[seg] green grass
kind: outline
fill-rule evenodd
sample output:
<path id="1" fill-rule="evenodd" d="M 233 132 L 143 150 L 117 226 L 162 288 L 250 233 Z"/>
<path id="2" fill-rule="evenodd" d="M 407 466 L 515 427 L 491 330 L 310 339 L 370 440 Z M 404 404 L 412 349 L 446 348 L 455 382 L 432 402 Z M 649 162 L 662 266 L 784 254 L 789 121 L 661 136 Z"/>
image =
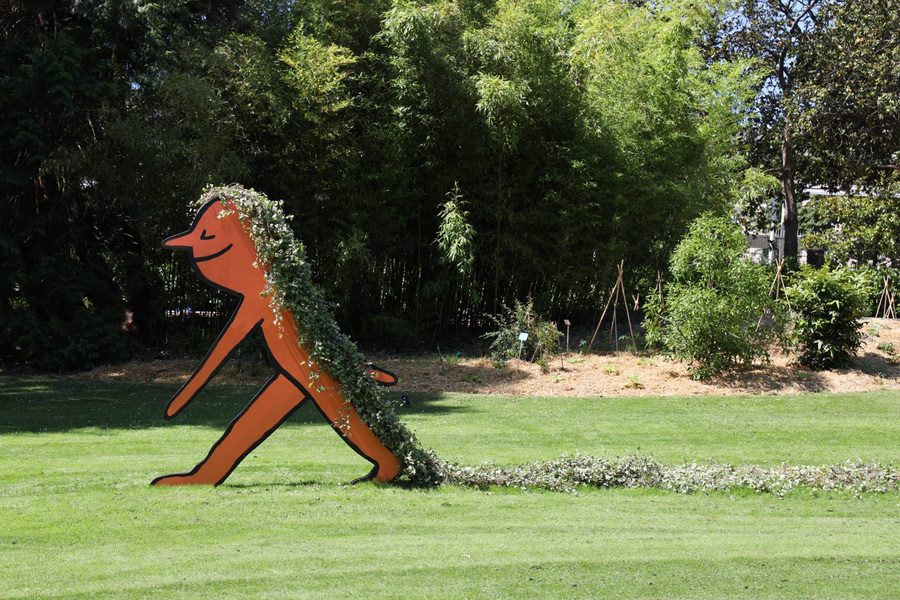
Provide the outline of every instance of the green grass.
<path id="1" fill-rule="evenodd" d="M 576 496 L 552 492 L 478 491 L 450 486 L 426 492 L 372 484 L 343 485 L 368 468 L 312 411 L 301 410 L 240 466 L 221 488 L 157 489 L 146 485 L 154 476 L 193 467 L 252 393 L 248 386 L 210 387 L 173 422 L 164 422 L 160 413 L 174 386 L 75 382 L 56 378 L 0 378 L 0 597 L 350 597 L 785 598 L 886 598 L 900 595 L 900 496 L 795 491 L 785 498 L 749 493 L 681 495 L 651 490 L 586 490 Z M 404 416 L 425 443 L 449 459 L 471 464 L 487 459 L 511 465 L 577 451 L 607 456 L 644 451 L 669 464 L 702 459 L 738 463 L 826 463 L 858 458 L 896 464 L 900 455 L 900 398 L 894 392 L 868 394 L 644 399 L 547 399 L 454 395 L 415 396 Z"/>

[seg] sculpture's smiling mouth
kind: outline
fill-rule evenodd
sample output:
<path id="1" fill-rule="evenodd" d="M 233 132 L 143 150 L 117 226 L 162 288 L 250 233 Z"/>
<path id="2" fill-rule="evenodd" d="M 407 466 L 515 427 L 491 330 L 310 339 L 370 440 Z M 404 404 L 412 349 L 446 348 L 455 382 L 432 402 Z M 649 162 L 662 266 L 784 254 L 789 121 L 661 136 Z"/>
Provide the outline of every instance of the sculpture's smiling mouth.
<path id="1" fill-rule="evenodd" d="M 200 257 L 195 257 L 192 259 L 196 262 L 201 262 L 210 260 L 218 257 L 224 254 L 232 248 L 233 244 L 230 243 L 225 247 L 221 250 L 212 254 L 206 256 Z"/>

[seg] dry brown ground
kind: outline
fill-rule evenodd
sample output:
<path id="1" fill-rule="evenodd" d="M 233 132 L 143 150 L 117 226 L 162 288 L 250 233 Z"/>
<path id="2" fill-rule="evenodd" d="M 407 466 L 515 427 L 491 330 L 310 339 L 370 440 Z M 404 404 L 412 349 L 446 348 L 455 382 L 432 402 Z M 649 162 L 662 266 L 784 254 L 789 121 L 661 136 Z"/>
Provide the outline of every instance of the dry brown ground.
<path id="1" fill-rule="evenodd" d="M 539 366 L 523 361 L 510 361 L 505 368 L 496 369 L 488 358 L 442 358 L 436 355 L 407 357 L 372 356 L 377 364 L 398 374 L 401 383 L 395 389 L 404 392 L 457 392 L 530 396 L 646 396 L 820 392 L 826 391 L 841 392 L 900 389 L 900 320 L 867 319 L 864 328 L 865 337 L 863 346 L 849 368 L 832 371 L 812 372 L 795 364 L 791 356 L 775 355 L 770 363 L 740 370 L 712 380 L 700 382 L 692 379 L 687 364 L 673 361 L 661 356 L 626 353 L 582 356 L 577 354 L 562 356 L 552 361 L 549 372 L 543 374 Z M 95 369 L 75 377 L 92 379 L 175 383 L 184 381 L 196 366 L 197 361 L 180 359 L 137 362 Z M 260 383 L 268 377 L 267 367 L 256 364 L 240 366 L 232 361 L 214 379 L 220 383 Z M 877 347 L 888 342 L 896 349 L 893 355 Z"/>

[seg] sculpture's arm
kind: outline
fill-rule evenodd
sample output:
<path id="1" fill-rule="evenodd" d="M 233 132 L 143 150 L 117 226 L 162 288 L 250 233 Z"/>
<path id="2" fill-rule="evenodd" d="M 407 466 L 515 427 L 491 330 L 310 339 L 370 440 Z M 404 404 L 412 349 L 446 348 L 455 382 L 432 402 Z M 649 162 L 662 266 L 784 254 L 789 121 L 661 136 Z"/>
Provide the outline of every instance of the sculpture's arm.
<path id="1" fill-rule="evenodd" d="M 249 310 L 244 310 L 239 306 L 235 315 L 222 332 L 199 366 L 189 379 L 167 404 L 164 417 L 171 420 L 203 388 L 238 344 L 245 339 L 252 329 L 261 322 L 262 318 L 253 319 L 256 315 L 251 315 Z"/>

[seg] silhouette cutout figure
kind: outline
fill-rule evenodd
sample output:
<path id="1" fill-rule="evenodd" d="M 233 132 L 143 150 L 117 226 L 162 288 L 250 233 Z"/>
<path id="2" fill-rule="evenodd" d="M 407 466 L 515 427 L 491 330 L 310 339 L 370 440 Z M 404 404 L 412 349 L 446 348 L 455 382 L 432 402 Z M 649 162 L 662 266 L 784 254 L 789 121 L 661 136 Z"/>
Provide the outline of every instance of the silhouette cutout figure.
<path id="1" fill-rule="evenodd" d="M 163 247 L 188 251 L 193 266 L 201 278 L 211 285 L 239 297 L 239 303 L 233 315 L 195 372 L 169 402 L 165 410 L 165 419 L 172 419 L 200 392 L 235 348 L 256 328 L 260 328 L 270 355 L 276 366 L 276 373 L 232 422 L 204 459 L 191 472 L 158 477 L 152 485 L 221 484 L 245 457 L 281 425 L 308 398 L 349 446 L 374 465 L 370 473 L 356 480 L 392 481 L 399 474 L 400 463 L 361 418 L 351 403 L 342 395 L 340 384 L 320 368 L 313 376 L 309 353 L 300 346 L 296 322 L 289 311 L 281 309 L 280 322 L 276 322 L 276 314 L 267 297 L 261 295 L 266 286 L 266 266 L 259 260 L 255 245 L 230 201 L 214 200 L 201 207 L 190 229 L 164 240 Z M 393 374 L 369 364 L 372 375 L 380 384 L 393 385 L 397 380 Z"/>

